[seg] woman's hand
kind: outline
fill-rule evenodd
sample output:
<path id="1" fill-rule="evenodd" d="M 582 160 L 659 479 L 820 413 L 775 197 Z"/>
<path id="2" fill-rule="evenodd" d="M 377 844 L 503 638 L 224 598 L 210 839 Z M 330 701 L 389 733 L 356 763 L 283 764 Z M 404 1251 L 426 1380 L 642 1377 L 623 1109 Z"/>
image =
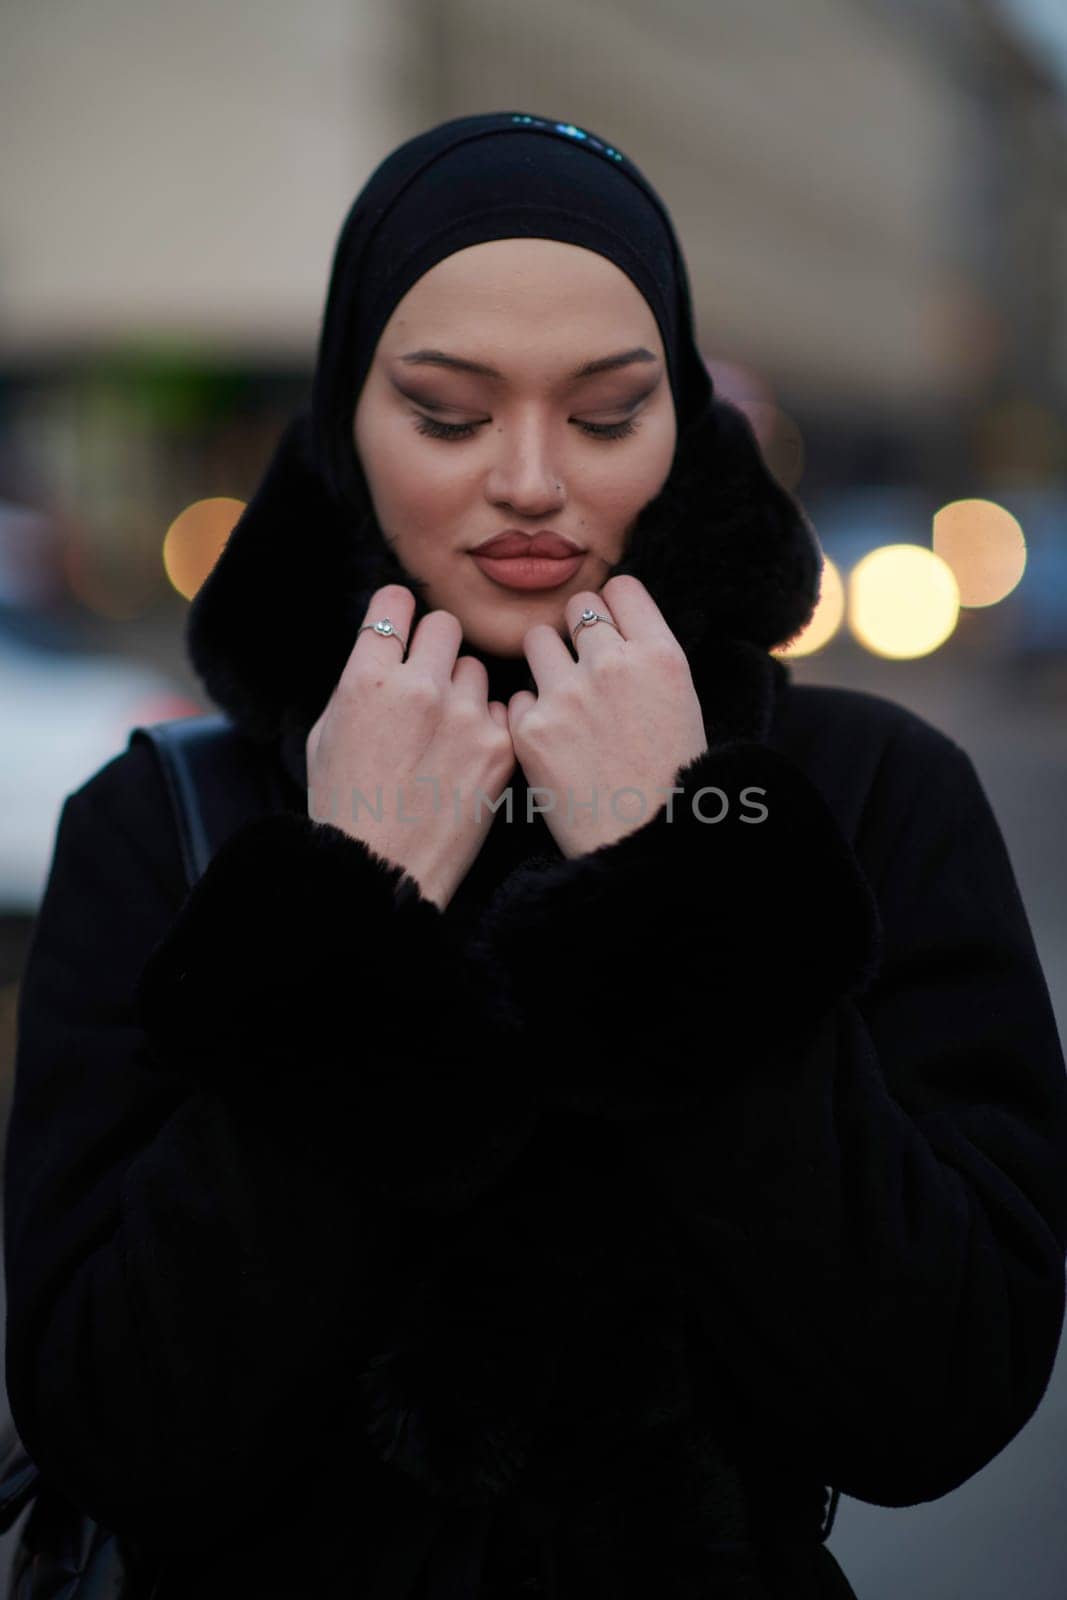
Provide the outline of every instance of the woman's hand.
<path id="1" fill-rule="evenodd" d="M 489 803 L 498 800 L 516 764 L 503 703 L 489 700 L 487 668 L 473 656 L 456 657 L 463 633 L 457 617 L 441 609 L 424 616 L 411 638 L 415 601 L 411 589 L 391 583 L 374 593 L 365 623 L 388 617 L 408 647 L 406 658 L 398 638 L 359 631 L 339 683 L 307 738 L 308 810 L 313 819 L 332 823 L 414 877 L 424 895 L 443 910 L 478 854 L 494 816 Z"/>
<path id="2" fill-rule="evenodd" d="M 549 791 L 533 798 L 544 807 L 545 822 L 566 857 L 591 851 L 640 827 L 664 804 L 679 769 L 707 749 L 703 715 L 685 654 L 644 584 L 630 574 L 611 578 L 600 593 L 582 591 L 567 599 L 566 622 L 572 634 L 586 606 L 612 619 L 620 631 L 602 622 L 580 628 L 575 639 L 578 660 L 574 661 L 558 631 L 548 623 L 535 625 L 524 635 L 524 650 L 540 692 L 518 691 L 508 703 L 508 721 L 514 749 L 530 787 Z"/>

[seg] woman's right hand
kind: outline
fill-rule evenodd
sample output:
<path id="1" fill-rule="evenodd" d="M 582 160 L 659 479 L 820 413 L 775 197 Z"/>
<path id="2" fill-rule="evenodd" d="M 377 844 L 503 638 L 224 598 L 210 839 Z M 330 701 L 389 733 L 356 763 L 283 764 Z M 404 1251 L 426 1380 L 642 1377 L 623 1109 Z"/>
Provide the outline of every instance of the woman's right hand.
<path id="1" fill-rule="evenodd" d="M 444 909 L 475 859 L 495 816 L 488 803 L 498 800 L 516 764 L 505 705 L 488 699 L 488 673 L 476 656 L 456 657 L 463 634 L 458 618 L 443 609 L 426 614 L 411 637 L 415 600 L 410 588 L 389 583 L 372 596 L 365 624 L 388 616 L 408 647 L 406 658 L 397 638 L 359 631 L 341 678 L 307 738 L 308 810 L 312 819 L 329 821 L 414 877 L 423 895 Z"/>

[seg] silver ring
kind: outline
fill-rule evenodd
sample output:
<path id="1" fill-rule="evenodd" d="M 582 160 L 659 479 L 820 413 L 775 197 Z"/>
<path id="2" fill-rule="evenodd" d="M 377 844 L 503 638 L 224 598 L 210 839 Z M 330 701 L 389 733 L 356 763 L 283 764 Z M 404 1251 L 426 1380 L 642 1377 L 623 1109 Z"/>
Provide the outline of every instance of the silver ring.
<path id="1" fill-rule="evenodd" d="M 407 642 L 399 633 L 389 618 L 383 618 L 372 624 L 366 624 L 357 629 L 357 638 L 364 631 L 374 631 L 382 636 L 394 637 L 401 643 L 405 654 L 407 649 Z"/>
<path id="2" fill-rule="evenodd" d="M 617 630 L 621 635 L 621 631 L 611 618 L 598 613 L 591 609 L 587 608 L 582 612 L 578 622 L 572 632 L 572 641 L 574 640 L 578 631 L 583 628 L 594 624 L 599 621 L 606 622 Z"/>

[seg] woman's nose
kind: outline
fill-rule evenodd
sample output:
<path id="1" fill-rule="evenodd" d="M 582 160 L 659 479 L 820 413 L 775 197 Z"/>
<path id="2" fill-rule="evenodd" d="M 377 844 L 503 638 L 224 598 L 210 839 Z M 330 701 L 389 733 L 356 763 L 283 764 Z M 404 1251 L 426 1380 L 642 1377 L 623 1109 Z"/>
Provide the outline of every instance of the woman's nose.
<path id="1" fill-rule="evenodd" d="M 552 459 L 550 447 L 543 430 L 532 428 L 511 439 L 502 434 L 499 439 L 500 451 L 489 477 L 488 494 L 495 503 L 506 503 L 517 511 L 529 516 L 542 515 L 561 506 L 563 493 L 561 476 Z"/>

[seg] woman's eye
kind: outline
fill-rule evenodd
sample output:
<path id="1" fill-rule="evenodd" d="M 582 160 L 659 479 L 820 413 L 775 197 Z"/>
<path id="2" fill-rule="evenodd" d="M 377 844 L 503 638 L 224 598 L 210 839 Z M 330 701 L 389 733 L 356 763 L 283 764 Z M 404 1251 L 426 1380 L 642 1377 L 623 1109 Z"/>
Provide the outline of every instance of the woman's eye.
<path id="1" fill-rule="evenodd" d="M 431 437 L 445 439 L 456 439 L 468 437 L 484 423 L 446 424 L 420 413 L 415 413 L 418 432 Z M 620 423 L 608 424 L 594 424 L 579 421 L 577 425 L 594 438 L 617 439 L 634 433 L 640 424 L 632 418 Z"/>
<path id="2" fill-rule="evenodd" d="M 624 437 L 635 432 L 639 424 L 635 419 L 631 418 L 620 423 L 608 424 L 598 424 L 579 422 L 579 426 L 588 433 L 596 437 L 615 439 Z"/>
<path id="3" fill-rule="evenodd" d="M 416 425 L 419 432 L 432 437 L 449 439 L 469 436 L 481 424 L 469 423 L 455 425 L 442 423 L 421 413 L 416 413 Z"/>

